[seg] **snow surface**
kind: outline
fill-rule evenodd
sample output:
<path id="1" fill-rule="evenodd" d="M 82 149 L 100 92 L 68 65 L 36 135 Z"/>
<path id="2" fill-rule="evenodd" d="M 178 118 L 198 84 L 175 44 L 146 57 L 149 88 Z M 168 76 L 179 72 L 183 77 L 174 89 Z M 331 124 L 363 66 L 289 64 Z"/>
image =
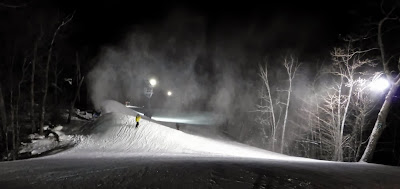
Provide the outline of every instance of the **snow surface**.
<path id="1" fill-rule="evenodd" d="M 59 142 L 56 141 L 53 135 L 54 134 L 49 134 L 49 135 L 48 139 L 43 136 L 36 133 L 34 134 L 30 134 L 27 138 L 31 139 L 31 143 L 21 143 L 20 149 L 19 152 L 20 154 L 25 153 L 29 153 L 32 155 L 38 155 L 43 153 L 48 152 L 54 149 L 62 147 L 65 147 L 73 144 L 74 140 L 73 136 L 69 135 L 65 135 L 63 131 L 62 132 L 63 126 L 59 125 L 52 129 L 50 129 L 54 132 L 59 135 Z M 44 130 L 48 130 L 49 126 L 44 126 Z"/>
<path id="2" fill-rule="evenodd" d="M 26 160 L 0 163 L 0 188 L 400 188 L 400 168 L 380 165 L 361 163 L 344 163 L 323 161 L 287 156 L 229 141 L 217 140 L 185 133 L 145 119 L 141 119 L 139 128 L 135 128 L 135 112 L 114 101 L 104 102 L 102 109 L 103 116 L 84 128 L 81 135 L 75 137 L 76 146 L 66 151 L 50 156 Z"/>
<path id="3" fill-rule="evenodd" d="M 77 137 L 78 146 L 61 155 L 80 153 L 96 153 L 96 155 L 90 154 L 95 157 L 120 154 L 127 155 L 142 155 L 143 153 L 152 154 L 193 154 L 207 156 L 225 156 L 238 157 L 291 159 L 300 159 L 303 161 L 314 161 L 310 159 L 300 158 L 295 158 L 288 156 L 233 142 L 217 140 L 185 133 L 175 129 L 144 119 L 141 120 L 138 128 L 135 128 L 136 123 L 135 118 L 137 112 L 128 108 L 121 104 L 115 101 L 107 100 L 102 105 L 102 112 L 106 113 L 93 123 L 85 128 L 85 136 Z"/>
<path id="4" fill-rule="evenodd" d="M 157 154 L 161 153 L 176 154 L 186 154 L 230 156 L 260 158 L 269 158 L 292 159 L 292 157 L 279 154 L 243 145 L 238 143 L 221 141 L 193 135 L 155 123 L 145 120 L 140 121 L 139 127 L 135 128 L 136 123 L 135 116 L 131 116 L 118 113 L 108 113 L 100 118 L 85 131 L 89 135 L 78 137 L 78 145 L 74 148 L 66 153 L 70 154 L 81 153 L 89 153 L 87 152 L 97 153 L 97 156 L 112 154 L 113 157 L 117 153 L 126 155 L 128 154 L 132 155 L 144 153 L 152 153 Z"/>
<path id="5" fill-rule="evenodd" d="M 131 115 L 136 116 L 137 112 L 116 101 L 112 100 L 106 100 L 101 103 L 101 110 L 102 114 L 111 113 L 116 112 L 114 113 L 119 113 L 127 115 Z"/>

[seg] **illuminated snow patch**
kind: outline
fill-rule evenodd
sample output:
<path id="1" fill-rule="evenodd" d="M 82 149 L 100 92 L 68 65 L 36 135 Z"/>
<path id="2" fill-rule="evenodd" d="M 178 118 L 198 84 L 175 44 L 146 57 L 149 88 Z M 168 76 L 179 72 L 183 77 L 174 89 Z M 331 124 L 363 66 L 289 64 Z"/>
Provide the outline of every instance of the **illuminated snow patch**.
<path id="1" fill-rule="evenodd" d="M 140 126 L 135 129 L 135 117 L 116 113 L 111 113 L 101 117 L 93 124 L 89 135 L 79 137 L 78 145 L 74 148 L 64 153 L 71 153 L 92 154 L 96 154 L 96 157 L 101 156 L 114 156 L 117 154 L 124 154 L 127 156 L 139 156 L 146 154 L 153 156 L 164 155 L 168 154 L 173 155 L 179 154 L 197 156 L 214 156 L 255 158 L 288 160 L 293 161 L 312 161 L 311 159 L 292 157 L 268 151 L 238 143 L 226 141 L 222 141 L 189 134 L 155 123 L 145 120 L 141 121 Z"/>
<path id="2" fill-rule="evenodd" d="M 185 119 L 177 118 L 173 118 L 161 117 L 155 116 L 150 118 L 156 121 L 165 122 L 183 123 L 191 123 L 192 121 L 193 120 Z"/>

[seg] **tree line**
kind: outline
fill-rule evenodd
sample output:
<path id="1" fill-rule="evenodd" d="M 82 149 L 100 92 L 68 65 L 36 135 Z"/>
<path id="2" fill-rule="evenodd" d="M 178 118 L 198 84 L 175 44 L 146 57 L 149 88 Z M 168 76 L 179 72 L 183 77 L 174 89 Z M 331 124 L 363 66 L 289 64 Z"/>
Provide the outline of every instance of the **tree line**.
<path id="1" fill-rule="evenodd" d="M 73 48 L 68 41 L 70 36 L 73 31 L 72 27 L 75 13 L 74 11 L 67 12 L 57 9 L 38 7 L 32 2 L 27 4 L 13 6 L 0 4 L 0 13 L 5 15 L 1 23 L 2 33 L 1 37 L 3 48 L 1 54 L 0 81 L 0 152 L 3 160 L 18 159 L 18 150 L 22 140 L 26 139 L 28 134 L 35 133 L 43 135 L 45 125 L 65 123 L 71 121 L 71 114 L 67 120 L 61 119 L 60 109 L 69 109 L 70 115 L 78 98 L 80 98 L 79 92 L 84 80 L 84 75 L 86 71 L 82 71 L 81 62 L 84 52 Z"/>
<path id="2" fill-rule="evenodd" d="M 257 94 L 258 99 L 253 109 L 246 112 L 244 116 L 249 118 L 247 123 L 240 123 L 233 127 L 222 127 L 223 132 L 228 133 L 239 141 L 281 153 L 318 159 L 338 161 L 363 162 L 371 162 L 384 132 L 389 127 L 396 132 L 398 100 L 397 94 L 400 83 L 400 59 L 397 47 L 394 40 L 398 33 L 396 29 L 399 25 L 398 9 L 391 5 L 388 10 L 382 2 L 381 7 L 382 18 L 371 28 L 370 24 L 366 30 L 342 38 L 342 44 L 331 50 L 329 60 L 317 63 L 313 68 L 307 67 L 298 61 L 298 56 L 290 53 L 277 61 L 270 62 L 267 57 L 259 67 L 259 82 Z M 395 148 L 398 144 L 396 134 L 392 132 L 390 150 L 394 156 L 392 164 L 400 165 L 400 152 Z M 388 80 L 389 88 L 380 91 L 374 91 L 370 90 L 372 83 L 382 79 Z"/>

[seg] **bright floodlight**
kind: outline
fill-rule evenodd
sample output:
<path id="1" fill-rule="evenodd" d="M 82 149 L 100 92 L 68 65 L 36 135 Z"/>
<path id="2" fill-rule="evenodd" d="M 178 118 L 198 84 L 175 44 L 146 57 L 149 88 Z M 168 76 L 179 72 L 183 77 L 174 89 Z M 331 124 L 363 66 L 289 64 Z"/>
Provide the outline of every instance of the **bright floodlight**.
<path id="1" fill-rule="evenodd" d="M 152 77 L 149 81 L 150 85 L 153 87 L 157 84 L 157 80 L 153 78 Z"/>
<path id="2" fill-rule="evenodd" d="M 167 93 L 168 96 L 171 96 L 172 94 L 171 90 L 170 92 L 169 90 Z"/>
<path id="3" fill-rule="evenodd" d="M 379 78 L 371 82 L 369 86 L 371 90 L 376 91 L 382 91 L 390 87 L 390 83 L 384 78 Z"/>

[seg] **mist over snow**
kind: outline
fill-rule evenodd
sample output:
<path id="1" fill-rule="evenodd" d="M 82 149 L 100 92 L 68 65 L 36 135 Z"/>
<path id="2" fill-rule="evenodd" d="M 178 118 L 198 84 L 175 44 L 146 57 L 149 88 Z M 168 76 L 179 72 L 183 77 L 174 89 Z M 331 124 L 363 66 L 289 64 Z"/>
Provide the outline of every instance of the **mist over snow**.
<path id="1" fill-rule="evenodd" d="M 263 20 L 257 19 L 250 21 L 221 16 L 215 19 L 208 19 L 207 14 L 198 14 L 181 9 L 176 9 L 170 12 L 165 19 L 155 22 L 132 26 L 119 43 L 111 46 L 104 46 L 95 59 L 97 63 L 93 70 L 88 74 L 88 85 L 92 101 L 97 110 L 104 100 L 115 100 L 121 102 L 129 101 L 131 105 L 140 106 L 147 106 L 147 99 L 144 95 L 144 82 L 153 77 L 157 79 L 158 83 L 151 98 L 151 107 L 171 111 L 204 111 L 221 117 L 219 125 L 228 125 L 233 133 L 241 133 L 242 125 L 246 127 L 249 136 L 258 134 L 260 129 L 256 119 L 256 105 L 260 103 L 259 94 L 262 89 L 262 83 L 259 73 L 259 65 L 263 66 L 268 62 L 270 80 L 275 97 L 283 102 L 287 94 L 288 76 L 283 64 L 283 58 L 292 55 L 301 64 L 310 54 L 303 55 L 302 52 L 309 51 L 313 46 L 308 44 L 312 39 L 311 33 L 275 32 L 275 31 L 287 31 L 291 24 L 289 17 L 278 14 L 272 19 Z M 289 114 L 289 118 L 298 119 L 295 112 L 301 111 L 302 99 L 314 93 L 309 88 L 310 78 L 314 77 L 316 69 L 308 65 L 313 65 L 313 60 L 308 60 L 307 65 L 302 64 L 293 83 L 293 94 L 292 99 L 297 99 L 298 103 L 292 100 Z M 298 27 L 304 28 L 310 23 L 305 21 L 297 23 Z M 173 94 L 170 98 L 166 94 L 169 89 Z M 289 127 L 294 125 L 290 122 Z"/>
<path id="2" fill-rule="evenodd" d="M 118 45 L 104 47 L 96 59 L 97 63 L 94 69 L 89 73 L 88 80 L 91 98 L 97 110 L 103 100 L 112 99 L 122 102 L 130 101 L 131 105 L 144 105 L 147 99 L 143 95 L 144 88 L 143 83 L 151 77 L 157 78 L 158 82 L 151 100 L 153 105 L 159 108 L 167 108 L 173 110 L 203 110 L 216 112 L 226 116 L 232 114 L 239 109 L 250 109 L 255 99 L 255 90 L 248 90 L 256 84 L 245 76 L 257 77 L 256 69 L 250 69 L 249 62 L 257 62 L 254 56 L 249 57 L 248 51 L 241 40 L 236 39 L 236 36 L 224 36 L 220 33 L 207 31 L 208 26 L 204 17 L 182 11 L 175 11 L 165 20 L 160 23 L 137 26 Z M 172 97 L 167 98 L 165 94 L 170 89 L 173 93 Z M 221 39 L 214 39 L 217 34 Z"/>

